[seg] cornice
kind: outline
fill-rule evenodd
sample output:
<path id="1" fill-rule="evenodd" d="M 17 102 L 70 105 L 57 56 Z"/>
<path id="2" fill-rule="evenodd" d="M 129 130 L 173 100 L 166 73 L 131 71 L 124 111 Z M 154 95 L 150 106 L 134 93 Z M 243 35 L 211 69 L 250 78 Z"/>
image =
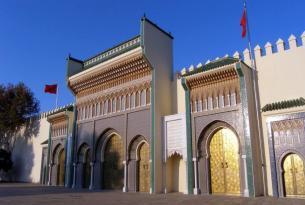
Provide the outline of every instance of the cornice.
<path id="1" fill-rule="evenodd" d="M 91 75 L 86 75 L 82 77 L 77 80 L 71 80 L 69 84 L 72 90 L 75 92 L 77 96 L 81 95 L 90 89 L 94 89 L 98 88 L 98 90 L 106 89 L 110 87 L 116 86 L 129 81 L 148 75 L 150 73 L 151 69 L 145 59 L 141 55 L 136 57 L 132 58 L 111 67 L 95 73 Z"/>
<path id="2" fill-rule="evenodd" d="M 64 122 L 68 119 L 68 117 L 66 113 L 66 111 L 62 111 L 62 112 L 57 113 L 53 115 L 48 116 L 47 121 L 51 123 L 52 124 L 56 124 Z"/>
<path id="3" fill-rule="evenodd" d="M 237 72 L 234 67 L 234 64 L 232 64 L 228 66 L 221 67 L 217 69 L 201 73 L 196 74 L 188 77 L 186 77 L 186 80 L 188 85 L 191 89 L 199 87 L 206 86 L 213 84 L 231 80 L 239 78 Z"/>
<path id="4" fill-rule="evenodd" d="M 141 48 L 137 48 L 132 50 L 118 56 L 114 58 L 108 60 L 104 62 L 98 64 L 90 68 L 83 71 L 68 78 L 68 81 L 72 83 L 81 79 L 88 76 L 93 75 L 96 73 L 104 72 L 104 71 L 109 69 L 110 68 L 123 62 L 127 61 L 131 59 L 142 55 L 142 50 Z"/>

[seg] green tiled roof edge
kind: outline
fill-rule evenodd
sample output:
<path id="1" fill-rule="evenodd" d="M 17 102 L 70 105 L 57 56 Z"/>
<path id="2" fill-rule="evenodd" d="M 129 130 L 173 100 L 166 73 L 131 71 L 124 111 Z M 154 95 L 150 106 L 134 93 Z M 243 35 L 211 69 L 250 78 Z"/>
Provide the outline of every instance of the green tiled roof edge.
<path id="1" fill-rule="evenodd" d="M 291 108 L 295 107 L 304 106 L 305 104 L 305 99 L 302 97 L 301 97 L 297 99 L 288 100 L 267 104 L 262 108 L 262 112 L 264 112 L 276 110 Z"/>
<path id="2" fill-rule="evenodd" d="M 192 75 L 198 73 L 215 69 L 216 68 L 223 67 L 221 66 L 229 65 L 234 63 L 239 62 L 239 59 L 234 58 L 230 57 L 226 57 L 218 60 L 213 61 L 207 64 L 203 65 L 200 67 L 196 68 L 192 71 L 185 73 L 187 74 L 180 75 L 183 76 L 183 77 Z"/>

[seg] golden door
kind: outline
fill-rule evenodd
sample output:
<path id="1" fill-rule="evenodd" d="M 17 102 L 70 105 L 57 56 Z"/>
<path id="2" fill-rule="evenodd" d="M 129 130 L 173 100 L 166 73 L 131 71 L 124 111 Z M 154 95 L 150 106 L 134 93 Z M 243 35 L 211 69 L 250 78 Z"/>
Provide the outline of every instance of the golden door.
<path id="1" fill-rule="evenodd" d="M 305 194 L 305 184 L 304 169 L 304 165 L 302 159 L 296 154 L 289 154 L 285 159 L 283 164 L 284 172 L 284 185 L 286 196 L 304 196 Z"/>
<path id="2" fill-rule="evenodd" d="M 60 185 L 64 185 L 65 175 L 65 150 L 62 150 L 59 155 L 58 171 L 58 180 L 57 184 Z"/>
<path id="3" fill-rule="evenodd" d="M 117 135 L 113 135 L 108 141 L 104 152 L 103 173 L 103 188 L 106 189 L 122 189 L 123 187 L 124 174 L 123 159 L 123 144 L 121 138 Z"/>
<path id="4" fill-rule="evenodd" d="M 231 130 L 224 128 L 217 131 L 213 136 L 210 143 L 210 163 L 211 183 L 212 193 L 217 194 L 240 194 L 240 181 L 239 158 L 238 150 L 239 145 L 238 140 L 235 134 Z"/>
<path id="5" fill-rule="evenodd" d="M 139 162 L 138 171 L 139 187 L 139 191 L 142 192 L 149 192 L 150 186 L 150 173 L 149 154 L 149 147 L 147 143 L 143 143 L 139 149 Z"/>
<path id="6" fill-rule="evenodd" d="M 91 158 L 90 154 L 91 154 L 89 150 L 88 150 L 85 155 L 85 160 L 83 170 L 84 170 L 83 177 L 83 188 L 88 188 L 90 184 L 91 176 L 91 165 L 90 167 Z"/>

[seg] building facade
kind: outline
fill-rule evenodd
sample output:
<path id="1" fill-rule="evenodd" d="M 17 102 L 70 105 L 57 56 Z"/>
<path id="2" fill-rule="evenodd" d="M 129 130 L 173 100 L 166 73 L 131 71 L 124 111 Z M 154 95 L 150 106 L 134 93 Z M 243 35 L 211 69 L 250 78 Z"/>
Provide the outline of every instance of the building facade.
<path id="1" fill-rule="evenodd" d="M 286 46 L 283 40 L 279 39 L 274 47 L 268 42 L 263 50 L 258 45 L 254 50 L 257 68 L 253 70 L 249 50 L 245 50 L 241 56 L 237 51 L 232 57 L 227 56 L 186 68 L 175 74 L 173 72 L 173 37 L 145 17 L 141 21 L 140 35 L 120 44 L 86 60 L 80 60 L 69 56 L 67 60 L 67 83 L 76 100 L 74 104 L 61 108 L 44 115 L 50 128 L 48 140 L 44 139 L 41 150 L 42 155 L 40 178 L 42 183 L 77 188 L 121 190 L 125 192 L 139 192 L 158 193 L 179 192 L 187 194 L 215 194 L 249 196 L 305 196 L 305 145 L 305 99 L 305 82 L 301 79 L 305 74 L 305 33 L 298 39 L 292 35 Z"/>

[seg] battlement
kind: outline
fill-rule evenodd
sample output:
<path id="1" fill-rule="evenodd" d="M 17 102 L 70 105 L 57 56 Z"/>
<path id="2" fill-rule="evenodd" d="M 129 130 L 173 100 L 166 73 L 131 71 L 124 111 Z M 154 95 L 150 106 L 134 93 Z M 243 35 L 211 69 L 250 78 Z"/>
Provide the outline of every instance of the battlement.
<path id="1" fill-rule="evenodd" d="M 274 55 L 274 54 L 288 52 L 297 48 L 304 47 L 305 49 L 305 30 L 300 37 L 301 38 L 297 38 L 295 35 L 291 34 L 287 42 L 280 38 L 276 41 L 275 45 L 269 42 L 267 42 L 263 48 L 258 45 L 255 46 L 253 50 L 253 54 L 257 60 L 264 57 Z M 237 51 L 231 56 L 234 58 L 239 59 L 244 61 L 247 65 L 251 66 L 251 61 L 250 52 L 248 48 L 246 48 L 241 54 Z M 216 61 L 220 59 L 221 58 L 217 57 L 213 60 L 208 60 L 204 63 L 199 62 L 197 66 L 191 65 L 187 68 L 184 67 L 180 72 L 181 75 L 185 75 L 186 73 L 193 72 L 195 68 L 196 69 L 208 64 L 214 61 Z M 227 54 L 222 58 L 226 58 L 230 56 Z"/>

